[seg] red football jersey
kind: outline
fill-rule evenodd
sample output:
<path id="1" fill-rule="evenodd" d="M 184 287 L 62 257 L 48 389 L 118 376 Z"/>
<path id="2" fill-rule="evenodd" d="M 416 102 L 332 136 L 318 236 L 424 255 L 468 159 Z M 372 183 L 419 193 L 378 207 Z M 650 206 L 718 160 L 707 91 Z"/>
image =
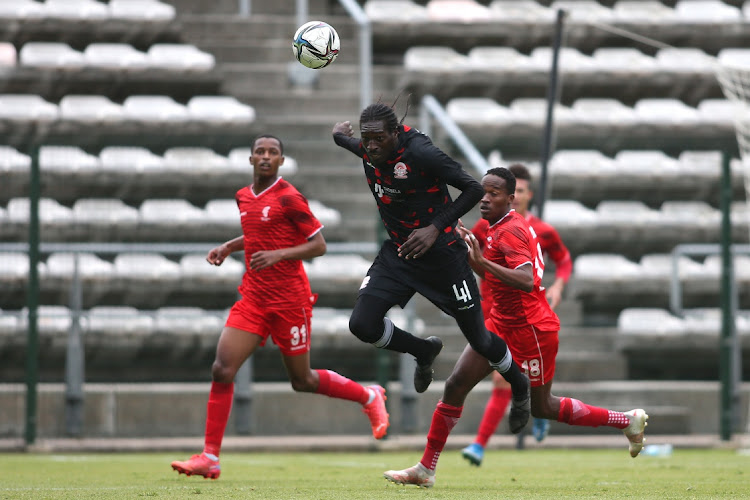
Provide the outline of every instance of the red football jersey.
<path id="1" fill-rule="evenodd" d="M 550 258 L 555 264 L 555 277 L 563 279 L 567 284 L 572 272 L 572 260 L 569 252 L 554 227 L 535 216 L 527 212 L 526 219 L 534 230 L 544 255 Z M 474 235 L 484 244 L 489 225 L 487 220 L 480 218 L 471 230 Z"/>
<path id="2" fill-rule="evenodd" d="M 250 266 L 250 259 L 255 252 L 288 248 L 302 244 L 321 230 L 323 226 L 310 211 L 306 198 L 294 186 L 279 177 L 276 182 L 264 191 L 256 195 L 252 190 L 252 186 L 240 189 L 236 195 L 244 238 L 244 244 L 246 271 L 238 290 L 243 297 L 259 306 L 269 309 L 288 309 L 312 305 L 314 301 L 307 276 L 301 260 L 283 260 L 268 268 L 253 272 Z"/>
<path id="3" fill-rule="evenodd" d="M 483 254 L 485 258 L 497 264 L 510 269 L 515 269 L 525 265 L 531 265 L 534 273 L 534 286 L 532 292 L 525 292 L 507 285 L 489 273 L 486 273 L 485 279 L 489 287 L 492 303 L 490 318 L 492 322 L 510 328 L 532 325 L 543 331 L 559 331 L 559 319 L 549 306 L 541 286 L 544 267 L 542 252 L 534 231 L 525 218 L 512 210 L 488 229 L 485 247 Z"/>

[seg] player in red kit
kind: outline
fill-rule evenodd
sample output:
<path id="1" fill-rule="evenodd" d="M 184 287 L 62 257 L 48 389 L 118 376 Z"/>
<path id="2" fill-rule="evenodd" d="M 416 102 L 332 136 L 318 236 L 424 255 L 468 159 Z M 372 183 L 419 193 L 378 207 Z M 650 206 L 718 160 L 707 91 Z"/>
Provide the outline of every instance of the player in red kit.
<path id="1" fill-rule="evenodd" d="M 215 360 L 212 367 L 212 382 L 207 408 L 204 451 L 185 461 L 173 461 L 171 467 L 181 473 L 216 479 L 220 476 L 219 452 L 232 404 L 235 375 L 246 359 L 270 337 L 279 348 L 293 389 L 298 392 L 310 392 L 360 403 L 370 421 L 374 438 L 379 439 L 385 435 L 389 422 L 384 402 L 385 390 L 377 385 L 365 387 L 330 370 L 311 370 L 310 365 L 310 341 L 312 309 L 317 297 L 312 292 L 301 261 L 325 254 L 326 244 L 321 231 L 323 227 L 310 211 L 307 201 L 292 185 L 278 176 L 278 170 L 284 161 L 282 141 L 272 135 L 261 135 L 254 140 L 250 162 L 254 168 L 253 184 L 238 191 L 236 195 L 243 235 L 210 250 L 206 258 L 209 263 L 218 266 L 233 252 L 244 250 L 246 270 L 238 290 L 241 296 L 231 309 L 218 343 Z"/>
<path id="2" fill-rule="evenodd" d="M 557 231 L 551 226 L 532 214 L 529 210 L 530 203 L 533 198 L 533 191 L 531 187 L 531 175 L 524 165 L 517 163 L 507 167 L 516 178 L 516 188 L 511 206 L 517 213 L 525 218 L 536 234 L 545 259 L 550 258 L 555 264 L 555 281 L 545 289 L 545 295 L 553 311 L 561 301 L 563 289 L 572 272 L 572 261 L 569 251 L 563 243 Z M 503 417 L 511 398 L 510 387 L 502 377 L 492 376 L 493 388 L 488 401 L 474 442 L 462 450 L 462 455 L 473 465 L 481 465 L 485 448 Z M 532 432 L 537 441 L 542 441 L 547 435 L 549 428 L 549 420 L 533 418 Z M 489 227 L 488 221 L 481 217 L 474 226 L 472 232 L 483 249 Z M 482 279 L 480 289 L 483 298 L 482 306 L 485 317 L 489 317 L 492 300 L 487 300 L 490 294 L 488 281 Z M 522 448 L 525 431 L 518 434 L 518 448 Z"/>
<path id="3" fill-rule="evenodd" d="M 487 328 L 505 340 L 514 358 L 526 371 L 531 381 L 531 412 L 534 417 L 552 419 L 572 425 L 593 427 L 608 426 L 621 429 L 629 441 L 630 455 L 635 458 L 643 447 L 645 426 L 648 417 L 644 410 L 636 409 L 624 413 L 588 405 L 576 399 L 551 395 L 551 389 L 558 344 L 559 320 L 550 307 L 541 286 L 544 268 L 542 252 L 533 230 L 524 217 L 511 208 L 515 190 L 515 178 L 507 168 L 496 168 L 488 171 L 482 180 L 484 195 L 480 202 L 480 213 L 490 223 L 484 255 L 478 240 L 470 231 L 459 224 L 458 229 L 469 246 L 469 262 L 476 273 L 486 276 L 490 289 L 491 311 L 486 323 Z M 440 452 L 434 452 L 436 440 L 445 441 L 450 427 L 446 422 L 433 419 L 428 436 L 428 443 L 421 461 L 416 465 L 407 469 L 386 471 L 384 477 L 396 483 L 430 487 L 435 484 L 435 471 Z M 455 399 L 464 396 L 492 371 L 478 353 L 467 345 L 446 383 L 446 396 Z"/>

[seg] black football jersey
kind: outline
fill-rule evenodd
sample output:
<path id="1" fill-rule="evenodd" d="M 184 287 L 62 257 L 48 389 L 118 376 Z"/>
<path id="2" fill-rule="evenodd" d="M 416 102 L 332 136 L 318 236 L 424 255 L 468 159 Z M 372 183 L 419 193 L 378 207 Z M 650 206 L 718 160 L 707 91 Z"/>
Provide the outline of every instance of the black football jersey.
<path id="1" fill-rule="evenodd" d="M 333 134 L 336 144 L 361 157 L 368 184 L 377 204 L 381 218 L 391 240 L 398 245 L 404 244 L 412 230 L 432 224 L 442 231 L 434 246 L 450 244 L 458 238 L 455 228 L 458 219 L 478 203 L 483 195 L 483 189 L 480 183 L 463 169 L 461 165 L 435 146 L 429 138 L 417 130 L 406 126 L 401 126 L 397 146 L 393 156 L 384 167 L 376 167 L 370 163 L 360 139 L 342 134 Z M 461 194 L 453 201 L 448 190 L 448 184 L 460 190 Z"/>

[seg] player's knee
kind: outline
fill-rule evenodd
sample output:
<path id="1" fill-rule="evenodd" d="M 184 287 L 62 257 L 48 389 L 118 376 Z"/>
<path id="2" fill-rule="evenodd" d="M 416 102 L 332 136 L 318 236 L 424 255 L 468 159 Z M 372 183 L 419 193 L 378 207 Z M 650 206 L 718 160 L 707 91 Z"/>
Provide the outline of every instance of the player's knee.
<path id="1" fill-rule="evenodd" d="M 445 383 L 443 401 L 452 405 L 458 405 L 462 404 L 466 396 L 470 391 L 473 385 L 469 379 L 459 372 L 453 372 L 448 378 Z"/>
<path id="2" fill-rule="evenodd" d="M 541 398 L 536 398 L 532 397 L 531 402 L 531 413 L 534 418 L 540 418 L 552 420 L 557 420 L 558 416 L 553 407 L 550 400 Z"/>
<path id="3" fill-rule="evenodd" d="M 212 380 L 216 382 L 223 383 L 230 383 L 234 381 L 234 377 L 237 372 L 232 367 L 223 363 L 218 359 L 213 362 L 212 368 Z"/>
<path id="4" fill-rule="evenodd" d="M 358 315 L 353 314 L 350 318 L 349 323 L 349 328 L 352 334 L 362 341 L 368 343 L 375 343 L 382 335 L 382 322 L 380 322 L 380 331 L 378 331 L 378 327 L 371 322 L 373 321 L 364 320 Z"/>
<path id="5" fill-rule="evenodd" d="M 495 354 L 493 357 L 492 348 L 492 343 L 490 338 L 486 335 L 481 337 L 472 339 L 470 342 L 471 347 L 478 353 L 484 357 L 490 359 L 497 356 Z"/>
<path id="6" fill-rule="evenodd" d="M 294 377 L 290 378 L 291 388 L 296 392 L 314 392 L 316 388 L 315 380 L 309 376 L 303 377 Z"/>

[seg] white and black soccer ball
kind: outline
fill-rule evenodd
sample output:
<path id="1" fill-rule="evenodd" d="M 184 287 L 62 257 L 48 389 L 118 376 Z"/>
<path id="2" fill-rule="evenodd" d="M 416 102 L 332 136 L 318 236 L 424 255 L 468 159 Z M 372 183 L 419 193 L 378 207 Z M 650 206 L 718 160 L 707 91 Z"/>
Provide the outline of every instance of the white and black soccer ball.
<path id="1" fill-rule="evenodd" d="M 336 58 L 339 52 L 340 46 L 340 39 L 335 29 L 327 23 L 320 21 L 311 21 L 299 27 L 294 36 L 292 47 L 295 58 L 303 65 L 312 69 L 318 69 L 323 68 L 331 64 Z"/>

